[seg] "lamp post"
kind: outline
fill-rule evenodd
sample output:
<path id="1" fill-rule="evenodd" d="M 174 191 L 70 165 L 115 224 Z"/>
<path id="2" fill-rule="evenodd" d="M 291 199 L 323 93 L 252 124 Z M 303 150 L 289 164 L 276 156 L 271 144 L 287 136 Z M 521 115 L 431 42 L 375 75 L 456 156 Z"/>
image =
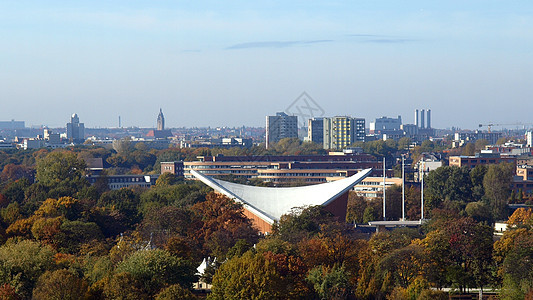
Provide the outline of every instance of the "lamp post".
<path id="1" fill-rule="evenodd" d="M 402 221 L 405 221 L 405 167 L 404 169 L 405 156 L 406 155 L 402 154 Z"/>

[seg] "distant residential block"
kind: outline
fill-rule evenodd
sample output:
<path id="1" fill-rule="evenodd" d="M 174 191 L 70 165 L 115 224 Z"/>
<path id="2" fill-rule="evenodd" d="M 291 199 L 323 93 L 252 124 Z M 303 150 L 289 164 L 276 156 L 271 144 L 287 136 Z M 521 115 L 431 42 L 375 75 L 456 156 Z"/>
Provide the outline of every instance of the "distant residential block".
<path id="1" fill-rule="evenodd" d="M 274 116 L 266 116 L 266 148 L 268 149 L 269 145 L 278 142 L 282 139 L 287 138 L 298 138 L 298 125 L 297 116 L 290 116 L 283 112 L 279 112 Z"/>

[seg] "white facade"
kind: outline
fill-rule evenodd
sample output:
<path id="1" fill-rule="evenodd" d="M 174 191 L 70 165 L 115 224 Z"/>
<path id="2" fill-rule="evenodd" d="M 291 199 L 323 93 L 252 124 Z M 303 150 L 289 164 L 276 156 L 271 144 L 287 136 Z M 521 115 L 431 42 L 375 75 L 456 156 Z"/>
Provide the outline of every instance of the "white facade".
<path id="1" fill-rule="evenodd" d="M 230 198 L 243 204 L 246 209 L 269 224 L 273 224 L 275 221 L 279 220 L 282 215 L 288 213 L 292 208 L 306 206 L 321 205 L 326 206 L 338 197 L 352 188 L 370 174 L 373 169 L 366 169 L 350 177 L 337 181 L 307 186 L 301 187 L 294 187 L 278 188 L 250 186 L 228 182 L 206 176 L 194 170 L 190 170 L 193 175 L 207 185 Z"/>

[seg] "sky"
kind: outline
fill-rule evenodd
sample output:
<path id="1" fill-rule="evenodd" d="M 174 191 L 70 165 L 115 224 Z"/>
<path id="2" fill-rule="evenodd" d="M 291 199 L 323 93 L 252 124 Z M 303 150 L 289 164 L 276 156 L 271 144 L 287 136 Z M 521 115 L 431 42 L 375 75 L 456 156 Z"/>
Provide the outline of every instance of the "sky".
<path id="1" fill-rule="evenodd" d="M 367 123 L 381 116 L 395 117 L 401 115 L 404 123 L 414 123 L 414 109 L 431 109 L 433 128 L 458 127 L 476 129 L 480 123 L 511 124 L 533 122 L 533 2 L 484 0 L 454 1 L 353 0 L 349 1 L 137 1 L 133 0 L 47 1 L 0 0 L 0 120 L 24 120 L 26 124 L 64 127 L 73 113 L 77 113 L 86 127 L 117 127 L 119 115 L 123 126 L 155 127 L 159 108 L 163 109 L 167 127 L 222 126 L 264 126 L 265 116 L 288 110 L 304 91 L 312 98 L 316 107 L 315 116 L 347 115 L 366 118 Z"/>

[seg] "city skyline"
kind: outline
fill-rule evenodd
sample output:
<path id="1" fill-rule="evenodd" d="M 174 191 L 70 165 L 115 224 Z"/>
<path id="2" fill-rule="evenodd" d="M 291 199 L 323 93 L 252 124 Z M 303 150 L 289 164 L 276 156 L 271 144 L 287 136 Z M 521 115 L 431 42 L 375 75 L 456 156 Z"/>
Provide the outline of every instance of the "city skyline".
<path id="1" fill-rule="evenodd" d="M 166 127 L 264 126 L 264 116 L 286 110 L 304 90 L 323 108 L 325 116 L 348 115 L 372 120 L 380 117 L 401 115 L 404 123 L 413 123 L 413 109 L 431 108 L 433 128 L 457 127 L 475 129 L 479 123 L 529 123 L 530 98 L 533 94 L 533 20 L 532 5 L 527 1 L 502 2 L 498 1 L 451 1 L 443 3 L 376 1 L 362 3 L 343 1 L 320 4 L 297 1 L 289 3 L 273 1 L 262 3 L 204 1 L 192 3 L 169 1 L 144 3 L 132 1 L 63 3 L 59 1 L 5 1 L 0 4 L 0 49 L 0 87 L 3 107 L 0 120 L 25 120 L 27 125 L 65 126 L 69 115 L 76 112 L 88 127 L 117 127 L 119 115 L 123 126 L 156 127 L 157 110 L 162 107 L 166 114 Z"/>

